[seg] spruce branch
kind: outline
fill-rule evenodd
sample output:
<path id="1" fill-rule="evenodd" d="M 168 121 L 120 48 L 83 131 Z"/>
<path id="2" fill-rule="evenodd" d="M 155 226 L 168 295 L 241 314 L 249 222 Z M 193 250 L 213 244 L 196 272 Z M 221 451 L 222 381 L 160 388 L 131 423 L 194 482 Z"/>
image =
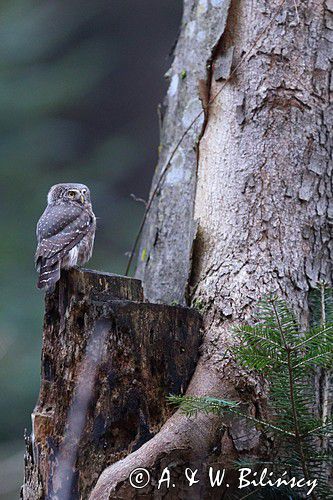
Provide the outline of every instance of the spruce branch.
<path id="1" fill-rule="evenodd" d="M 241 366 L 265 377 L 269 387 L 268 394 L 269 418 L 265 420 L 258 419 L 243 411 L 238 402 L 221 400 L 215 398 L 187 396 L 172 396 L 168 400 L 189 416 L 194 416 L 200 411 L 232 415 L 249 420 L 254 425 L 271 432 L 280 457 L 274 456 L 271 462 L 278 471 L 287 466 L 296 475 L 309 481 L 311 477 L 318 479 L 318 486 L 311 493 L 312 500 L 331 497 L 332 491 L 327 484 L 328 472 L 333 460 L 329 452 L 329 444 L 333 434 L 333 421 L 331 417 L 332 403 L 332 390 L 330 365 L 332 361 L 333 333 L 333 304 L 332 291 L 320 283 L 314 302 L 316 304 L 311 327 L 307 331 L 303 331 L 285 302 L 277 297 L 268 297 L 260 303 L 257 318 L 253 325 L 240 325 L 235 329 L 240 339 L 239 345 L 234 349 L 234 355 Z M 321 373 L 327 374 L 323 379 L 322 407 L 319 418 L 314 415 L 315 386 L 311 382 L 320 366 Z M 318 449 L 318 438 L 322 444 Z"/>

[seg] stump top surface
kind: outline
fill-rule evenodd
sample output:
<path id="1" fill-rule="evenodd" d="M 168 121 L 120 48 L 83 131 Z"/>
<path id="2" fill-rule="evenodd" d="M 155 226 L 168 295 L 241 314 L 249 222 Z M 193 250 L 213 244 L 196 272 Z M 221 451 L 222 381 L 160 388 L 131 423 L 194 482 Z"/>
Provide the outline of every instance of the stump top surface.
<path id="1" fill-rule="evenodd" d="M 92 300 L 103 301 L 108 301 L 114 299 L 121 299 L 139 302 L 144 301 L 142 282 L 137 279 L 106 272 L 95 271 L 95 270 L 75 268 L 70 271 L 71 278 L 70 282 L 75 288 L 75 293 L 78 294 L 82 293 L 91 296 Z"/>

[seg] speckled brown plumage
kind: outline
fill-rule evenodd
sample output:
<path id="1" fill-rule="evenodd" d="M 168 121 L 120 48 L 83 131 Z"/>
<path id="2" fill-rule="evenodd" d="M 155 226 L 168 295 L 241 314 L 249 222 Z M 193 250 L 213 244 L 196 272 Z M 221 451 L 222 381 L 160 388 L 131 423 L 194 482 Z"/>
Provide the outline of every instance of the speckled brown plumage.
<path id="1" fill-rule="evenodd" d="M 47 198 L 48 204 L 37 225 L 36 235 L 38 243 L 35 258 L 36 265 L 39 275 L 37 287 L 51 291 L 60 277 L 60 269 L 67 269 L 77 265 L 83 265 L 89 260 L 92 254 L 96 225 L 96 219 L 92 209 L 89 189 L 84 184 L 69 183 L 67 184 L 58 184 L 51 187 Z"/>

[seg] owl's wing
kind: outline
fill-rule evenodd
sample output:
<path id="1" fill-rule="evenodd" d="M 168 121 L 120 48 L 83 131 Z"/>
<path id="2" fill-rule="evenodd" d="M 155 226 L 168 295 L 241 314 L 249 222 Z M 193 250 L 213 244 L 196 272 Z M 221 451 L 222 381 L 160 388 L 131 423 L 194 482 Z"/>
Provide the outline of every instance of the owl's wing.
<path id="1" fill-rule="evenodd" d="M 93 220 L 89 212 L 73 205 L 60 204 L 48 206 L 40 219 L 37 226 L 37 235 L 38 245 L 35 256 L 36 266 L 41 259 L 46 262 L 51 266 L 58 261 L 75 246 L 81 241 L 84 236 L 88 233 Z"/>
<path id="2" fill-rule="evenodd" d="M 60 204 L 56 205 L 48 205 L 37 223 L 36 234 L 38 242 L 39 244 L 43 239 L 47 239 L 57 234 L 62 231 L 65 227 L 72 223 L 78 218 L 79 218 L 83 210 L 77 206 L 73 206 L 65 204 Z"/>

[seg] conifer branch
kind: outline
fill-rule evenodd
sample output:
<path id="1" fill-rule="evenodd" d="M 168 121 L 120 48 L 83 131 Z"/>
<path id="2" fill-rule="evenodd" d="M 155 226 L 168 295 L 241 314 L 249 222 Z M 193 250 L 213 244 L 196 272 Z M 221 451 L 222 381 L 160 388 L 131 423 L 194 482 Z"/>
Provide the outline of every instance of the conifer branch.
<path id="1" fill-rule="evenodd" d="M 330 289 L 321 287 L 317 303 L 319 314 L 319 320 L 314 321 L 315 327 L 303 332 L 285 303 L 275 296 L 262 301 L 259 308 L 258 319 L 255 325 L 240 325 L 236 330 L 242 340 L 234 353 L 239 364 L 246 369 L 254 371 L 259 375 L 265 376 L 269 387 L 268 393 L 269 419 L 265 420 L 258 419 L 241 410 L 237 402 L 229 402 L 206 397 L 173 396 L 169 398 L 170 402 L 179 406 L 184 413 L 194 417 L 198 411 L 212 412 L 223 414 L 227 413 L 250 421 L 255 425 L 271 431 L 279 444 L 279 459 L 273 459 L 272 463 L 276 470 L 282 471 L 282 467 L 289 467 L 297 477 L 303 477 L 306 482 L 315 477 L 319 482 L 309 496 L 314 500 L 321 498 L 327 498 L 333 493 L 327 483 L 329 469 L 332 457 L 328 456 L 329 443 L 333 433 L 333 420 L 330 419 L 332 390 L 329 372 L 325 369 L 328 375 L 326 388 L 327 394 L 319 418 L 314 416 L 313 407 L 315 388 L 309 382 L 320 365 L 325 367 L 332 356 L 333 340 L 333 302 Z M 318 436 L 321 441 L 321 450 L 318 449 Z"/>

